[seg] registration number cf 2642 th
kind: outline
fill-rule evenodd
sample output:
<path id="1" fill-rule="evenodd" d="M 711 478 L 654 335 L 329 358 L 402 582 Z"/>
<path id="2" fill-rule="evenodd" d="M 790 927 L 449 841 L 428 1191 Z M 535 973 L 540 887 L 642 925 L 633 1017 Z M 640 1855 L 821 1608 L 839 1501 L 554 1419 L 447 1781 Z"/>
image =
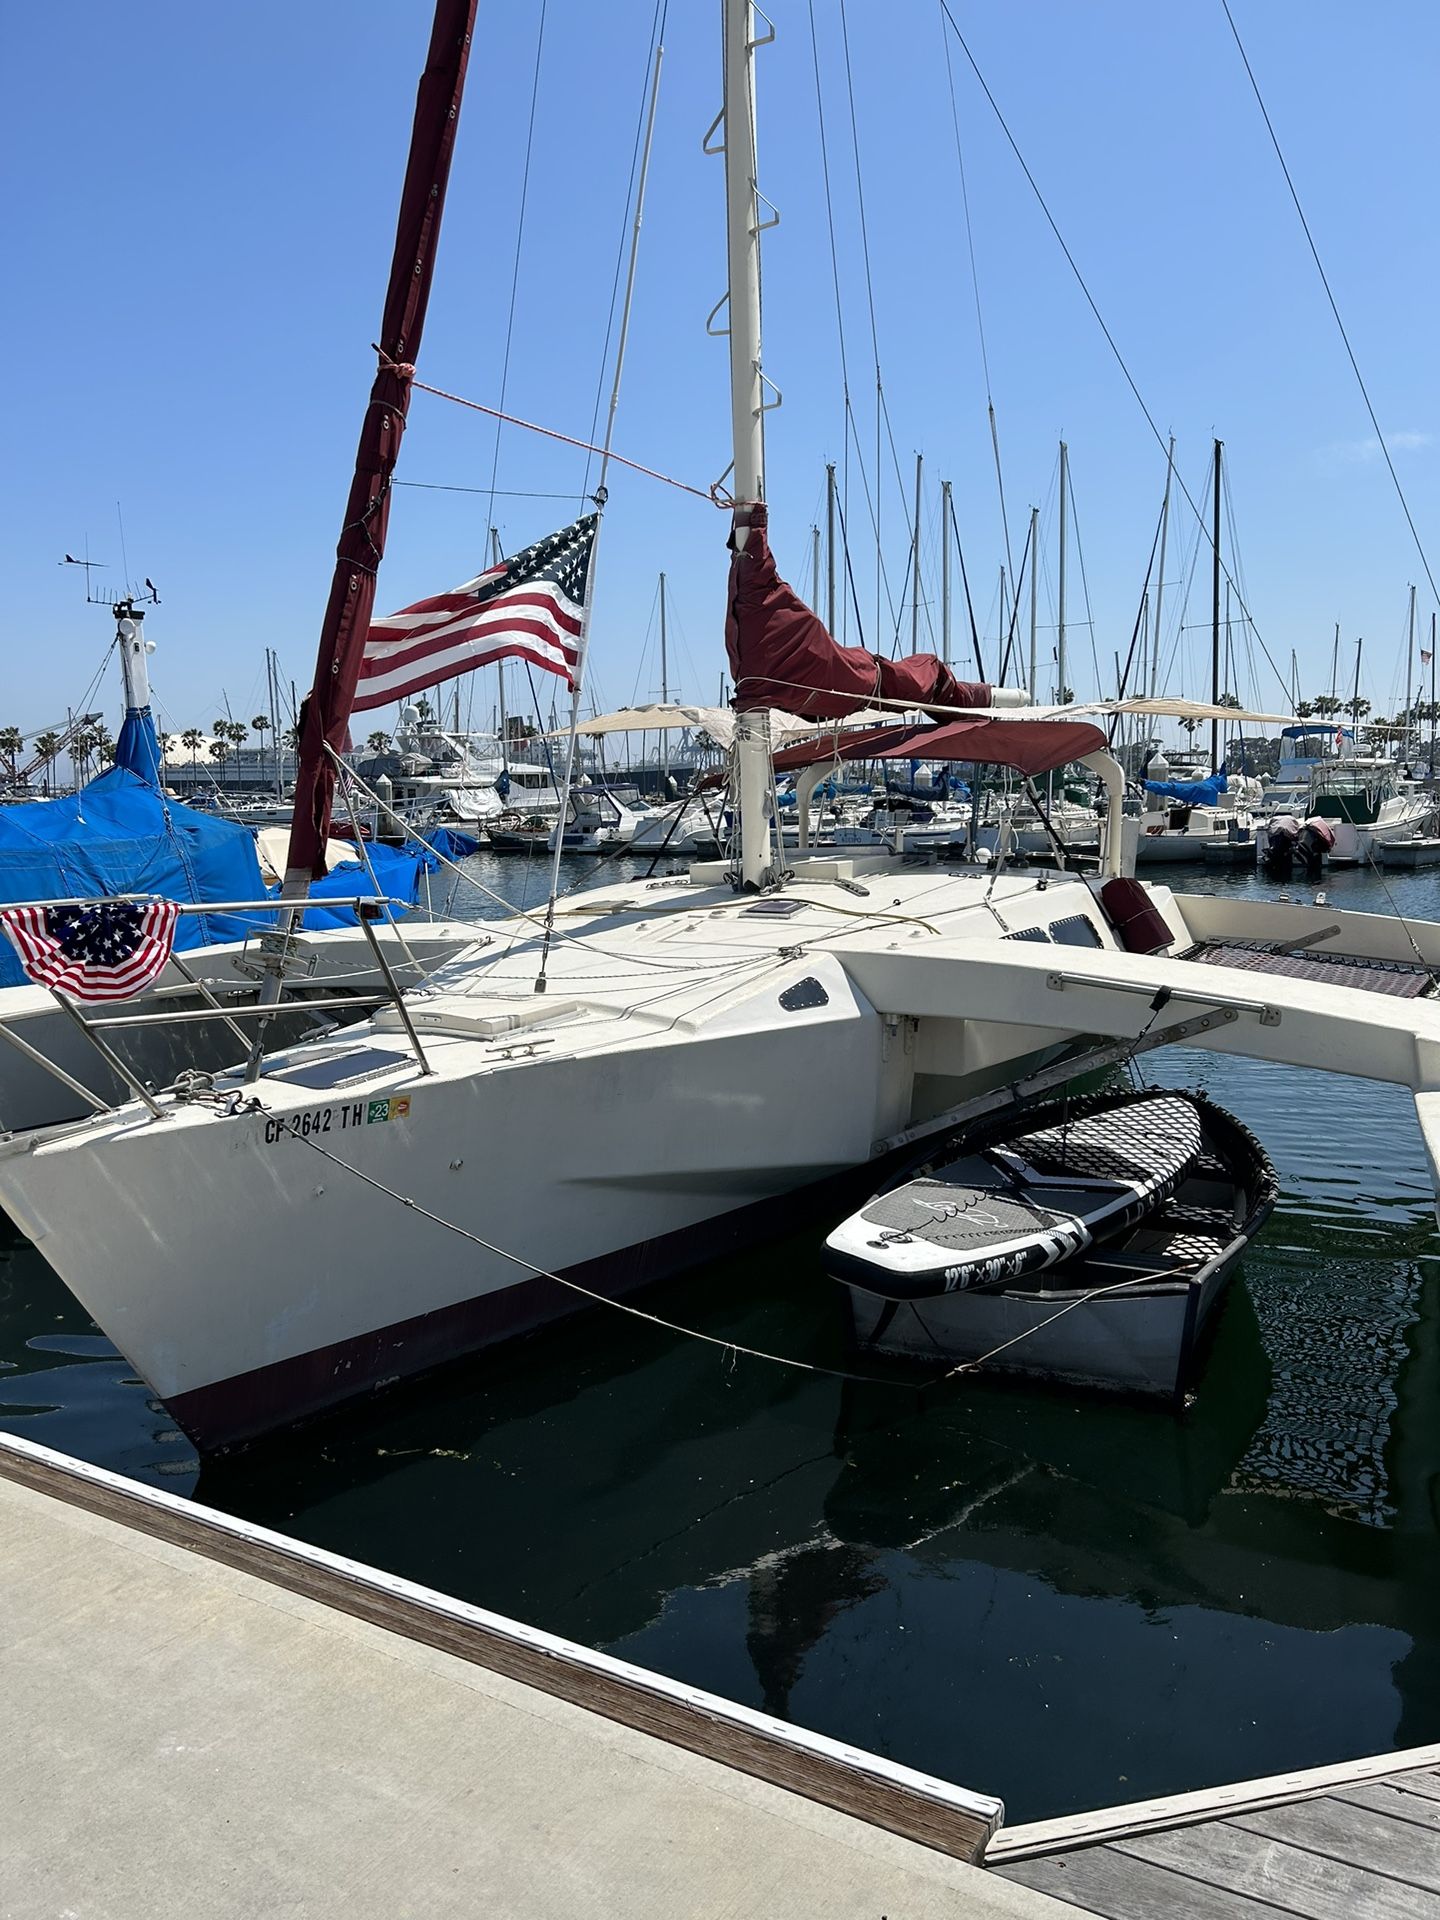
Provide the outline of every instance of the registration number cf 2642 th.
<path id="1" fill-rule="evenodd" d="M 409 1096 L 389 1096 L 328 1106 L 293 1115 L 271 1116 L 266 1120 L 265 1139 L 267 1146 L 285 1138 L 307 1138 L 313 1135 L 338 1133 L 372 1124 L 408 1118 L 411 1104 Z"/>

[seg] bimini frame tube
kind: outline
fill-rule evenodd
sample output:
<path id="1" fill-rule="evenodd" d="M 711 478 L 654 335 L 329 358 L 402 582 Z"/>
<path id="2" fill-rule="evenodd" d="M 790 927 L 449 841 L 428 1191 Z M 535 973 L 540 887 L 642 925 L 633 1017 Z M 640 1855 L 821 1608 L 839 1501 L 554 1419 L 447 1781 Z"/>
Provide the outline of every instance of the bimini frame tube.
<path id="1" fill-rule="evenodd" d="M 1079 763 L 1095 773 L 1102 781 L 1108 797 L 1102 864 L 1107 877 L 1119 876 L 1122 872 L 1123 850 L 1122 820 L 1124 793 L 1124 772 L 1119 763 L 1108 752 L 1098 751 L 1081 757 Z"/>

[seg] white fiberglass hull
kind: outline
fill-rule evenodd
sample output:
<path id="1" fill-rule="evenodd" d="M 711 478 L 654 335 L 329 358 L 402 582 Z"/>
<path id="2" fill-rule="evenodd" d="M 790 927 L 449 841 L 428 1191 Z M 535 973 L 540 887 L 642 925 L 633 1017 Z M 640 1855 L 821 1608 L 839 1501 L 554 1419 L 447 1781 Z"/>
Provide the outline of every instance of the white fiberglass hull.
<path id="1" fill-rule="evenodd" d="M 912 1023 L 880 1013 L 827 944 L 843 934 L 891 950 L 911 939 L 933 944 L 936 919 L 995 941 L 997 912 L 1041 925 L 1090 914 L 1100 945 L 1105 923 L 1084 884 L 949 878 L 872 855 L 842 862 L 849 890 L 803 882 L 790 914 L 711 885 L 677 893 L 631 882 L 624 902 L 583 894 L 570 914 L 591 916 L 576 939 L 557 939 L 548 994 L 533 993 L 536 944 L 529 923 L 491 923 L 495 949 L 452 965 L 410 1000 L 433 1073 L 420 1073 L 393 1014 L 271 1062 L 255 1090 L 264 1112 L 177 1102 L 156 1122 L 137 1109 L 0 1147 L 0 1201 L 170 1409 L 205 1444 L 243 1438 L 526 1328 L 585 1302 L 531 1270 L 567 1274 L 614 1293 L 724 1250 L 757 1206 L 868 1162 L 878 1141 L 917 1115 L 1004 1080 L 1070 1037 L 1063 1028 L 934 1022 L 930 1050 L 917 1053 Z M 380 1181 L 478 1239 L 463 1239 L 366 1184 Z M 924 917 L 893 907 L 911 893 L 924 901 Z M 874 922 L 856 895 L 876 893 Z"/>

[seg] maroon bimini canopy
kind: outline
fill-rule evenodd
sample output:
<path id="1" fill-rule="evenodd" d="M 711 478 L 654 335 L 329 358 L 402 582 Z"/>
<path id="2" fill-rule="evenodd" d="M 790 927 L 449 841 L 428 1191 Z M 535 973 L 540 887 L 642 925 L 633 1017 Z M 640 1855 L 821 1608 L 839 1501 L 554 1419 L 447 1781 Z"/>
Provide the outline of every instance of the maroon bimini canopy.
<path id="1" fill-rule="evenodd" d="M 1002 765 L 1032 776 L 1049 772 L 1092 753 L 1109 750 L 1104 730 L 1089 722 L 1058 720 L 1030 720 L 1012 717 L 962 720 L 914 733 L 909 740 L 886 749 L 876 757 L 892 759 L 940 759 Z"/>
<path id="2" fill-rule="evenodd" d="M 779 576 L 768 542 L 766 505 L 757 503 L 736 506 L 735 525 L 749 528 L 744 546 L 736 548 L 733 530 L 729 543 L 732 551 L 726 619 L 726 646 L 738 713 L 776 707 L 815 720 L 842 718 L 880 700 L 924 710 L 989 707 L 992 689 L 988 684 L 961 682 L 935 655 L 917 654 L 895 661 L 836 644 L 819 618 Z"/>
<path id="3" fill-rule="evenodd" d="M 1029 720 L 1011 716 L 965 719 L 930 728 L 877 728 L 800 743 L 778 752 L 773 760 L 777 774 L 831 761 L 870 758 L 889 760 L 947 760 L 1006 766 L 1031 776 L 1048 772 L 1095 752 L 1109 750 L 1105 732 L 1089 722 L 1042 719 Z"/>

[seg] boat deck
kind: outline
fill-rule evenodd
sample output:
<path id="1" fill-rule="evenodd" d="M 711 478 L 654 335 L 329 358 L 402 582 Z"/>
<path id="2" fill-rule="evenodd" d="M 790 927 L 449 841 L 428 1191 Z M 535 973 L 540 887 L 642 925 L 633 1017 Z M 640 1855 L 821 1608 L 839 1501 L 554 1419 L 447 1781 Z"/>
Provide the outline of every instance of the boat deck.
<path id="1" fill-rule="evenodd" d="M 1192 1824 L 1166 1825 L 1164 1810 L 1112 1809 L 1108 1836 L 1065 1846 L 1065 1820 L 1002 1832 L 986 1856 L 993 1870 L 1012 1882 L 1049 1894 L 1106 1920 L 1278 1920 L 1433 1920 L 1440 1911 L 1440 1748 L 1316 1771 L 1339 1777 L 1328 1792 L 1282 1780 L 1178 1798 L 1170 1815 L 1187 1811 Z M 1067 1824 L 1077 1833 L 1105 1828 L 1106 1815 L 1090 1815 Z M 1403 1762 L 1423 1755 L 1431 1764 L 1406 1767 Z"/>

